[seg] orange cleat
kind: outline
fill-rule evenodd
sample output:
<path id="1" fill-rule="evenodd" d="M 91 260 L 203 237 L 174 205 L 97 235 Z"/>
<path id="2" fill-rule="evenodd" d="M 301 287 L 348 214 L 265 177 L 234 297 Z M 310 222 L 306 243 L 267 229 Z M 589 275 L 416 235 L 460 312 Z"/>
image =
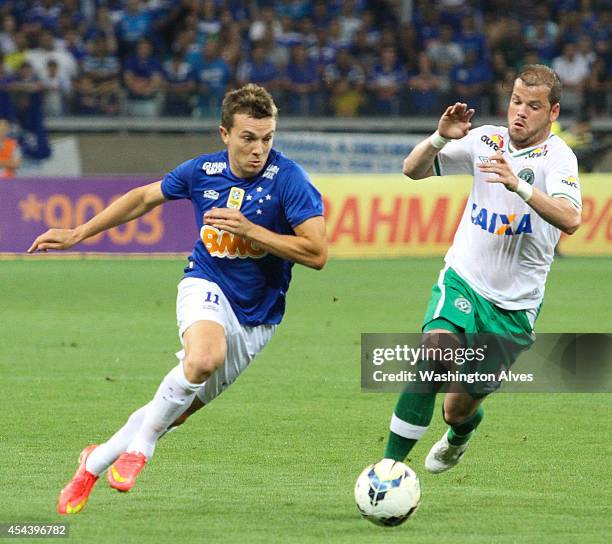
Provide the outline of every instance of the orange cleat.
<path id="1" fill-rule="evenodd" d="M 58 501 L 58 514 L 75 514 L 80 512 L 86 505 L 90 494 L 98 478 L 98 477 L 89 472 L 85 468 L 86 460 L 91 453 L 98 445 L 90 445 L 83 449 L 79 457 L 79 466 L 75 474 L 71 480 L 61 491 Z"/>
<path id="2" fill-rule="evenodd" d="M 111 466 L 107 472 L 107 479 L 111 487 L 119 491 L 126 492 L 130 490 L 135 484 L 136 478 L 148 460 L 144 454 L 136 452 L 124 452 L 119 457 Z"/>

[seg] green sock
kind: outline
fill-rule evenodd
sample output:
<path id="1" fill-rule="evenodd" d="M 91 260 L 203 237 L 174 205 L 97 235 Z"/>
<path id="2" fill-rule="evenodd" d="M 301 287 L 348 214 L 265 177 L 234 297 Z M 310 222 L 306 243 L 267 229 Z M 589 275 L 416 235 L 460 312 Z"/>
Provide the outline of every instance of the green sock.
<path id="1" fill-rule="evenodd" d="M 484 416 L 484 409 L 482 405 L 478 407 L 476 412 L 460 424 L 450 427 L 448 431 L 447 436 L 449 443 L 456 446 L 462 445 L 468 442 L 474 431 L 481 422 Z"/>
<path id="2" fill-rule="evenodd" d="M 394 411 L 394 417 L 392 423 L 392 430 L 390 430 L 384 456 L 398 461 L 403 461 L 429 425 L 433 414 L 436 393 L 421 393 L 403 392 L 400 396 Z M 402 427 L 402 436 L 393 431 L 401 431 L 398 427 Z M 407 431 L 405 427 L 411 427 L 415 427 Z"/>

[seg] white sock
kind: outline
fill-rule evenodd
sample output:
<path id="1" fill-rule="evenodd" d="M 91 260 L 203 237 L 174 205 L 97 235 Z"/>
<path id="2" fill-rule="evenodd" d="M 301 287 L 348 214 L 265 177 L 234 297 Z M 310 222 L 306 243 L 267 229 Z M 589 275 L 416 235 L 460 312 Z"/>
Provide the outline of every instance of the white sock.
<path id="1" fill-rule="evenodd" d="M 165 376 L 153 399 L 149 404 L 143 422 L 133 439 L 124 451 L 143 453 L 149 460 L 153 455 L 157 440 L 175 420 L 187 410 L 191 404 L 197 392 L 204 384 L 193 384 L 188 381 L 184 374 L 182 363 L 180 363 Z"/>
<path id="2" fill-rule="evenodd" d="M 141 426 L 148 408 L 151 402 L 132 413 L 125 424 L 106 442 L 98 446 L 88 457 L 86 463 L 86 470 L 91 473 L 97 476 L 109 467 L 125 450 Z"/>

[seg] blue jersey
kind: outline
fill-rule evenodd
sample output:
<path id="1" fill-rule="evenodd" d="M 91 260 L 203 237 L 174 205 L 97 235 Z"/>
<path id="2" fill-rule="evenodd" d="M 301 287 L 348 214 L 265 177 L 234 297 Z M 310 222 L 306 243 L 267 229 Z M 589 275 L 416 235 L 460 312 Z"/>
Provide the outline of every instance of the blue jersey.
<path id="1" fill-rule="evenodd" d="M 309 218 L 324 215 L 321 196 L 301 167 L 273 148 L 264 167 L 258 175 L 248 179 L 238 178 L 231 171 L 226 150 L 188 160 L 166 175 L 162 182 L 162 192 L 167 199 L 187 198 L 192 201 L 200 238 L 195 245 L 185 272 L 186 277 L 198 277 L 217 283 L 228 299 L 240 323 L 249 326 L 280 323 L 285 309 L 285 296 L 289 286 L 293 263 L 269 253 L 253 242 L 203 223 L 203 214 L 210 209 L 226 207 L 239 209 L 248 220 L 279 234 L 294 235 L 293 229 Z"/>

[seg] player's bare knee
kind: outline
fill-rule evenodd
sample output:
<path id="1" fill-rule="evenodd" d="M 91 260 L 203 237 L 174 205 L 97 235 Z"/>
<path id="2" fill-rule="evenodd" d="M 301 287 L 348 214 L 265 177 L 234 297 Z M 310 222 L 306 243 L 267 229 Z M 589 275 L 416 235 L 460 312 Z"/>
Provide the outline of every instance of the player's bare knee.
<path id="1" fill-rule="evenodd" d="M 219 355 L 208 352 L 209 353 L 187 354 L 183 362 L 185 377 L 192 383 L 201 383 L 207 380 L 223 363 L 223 358 Z"/>

